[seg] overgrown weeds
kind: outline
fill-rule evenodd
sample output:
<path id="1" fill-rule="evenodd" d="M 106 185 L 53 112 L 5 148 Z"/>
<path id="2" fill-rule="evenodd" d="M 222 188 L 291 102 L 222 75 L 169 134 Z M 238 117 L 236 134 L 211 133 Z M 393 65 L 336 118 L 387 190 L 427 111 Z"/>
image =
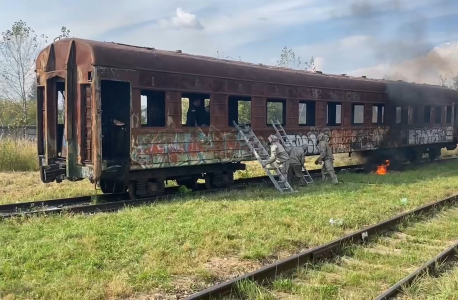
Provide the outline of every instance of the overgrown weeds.
<path id="1" fill-rule="evenodd" d="M 38 163 L 36 145 L 35 143 L 29 140 L 23 139 L 15 139 L 7 137 L 0 139 L 0 172 L 21 171 L 38 171 Z"/>

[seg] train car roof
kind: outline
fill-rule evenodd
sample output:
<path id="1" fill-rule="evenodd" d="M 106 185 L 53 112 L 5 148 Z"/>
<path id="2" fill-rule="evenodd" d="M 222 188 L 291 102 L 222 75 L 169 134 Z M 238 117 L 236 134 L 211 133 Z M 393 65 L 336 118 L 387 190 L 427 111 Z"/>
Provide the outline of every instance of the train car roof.
<path id="1" fill-rule="evenodd" d="M 302 70 L 297 70 L 215 58 L 197 55 L 186 54 L 179 51 L 171 51 L 159 50 L 154 48 L 129 45 L 112 42 L 105 42 L 73 38 L 57 40 L 54 44 L 69 43 L 73 40 L 78 44 L 82 44 L 90 49 L 92 60 L 92 65 L 115 68 L 149 71 L 164 71 L 174 73 L 188 74 L 218 78 L 301 86 L 384 93 L 388 93 L 391 100 L 408 96 L 412 101 L 418 101 L 426 96 L 435 98 L 442 97 L 458 100 L 458 91 L 449 88 L 436 85 L 409 83 L 410 82 L 375 79 L 371 79 L 363 77 L 353 77 L 345 75 L 324 74 L 320 72 L 314 72 Z"/>

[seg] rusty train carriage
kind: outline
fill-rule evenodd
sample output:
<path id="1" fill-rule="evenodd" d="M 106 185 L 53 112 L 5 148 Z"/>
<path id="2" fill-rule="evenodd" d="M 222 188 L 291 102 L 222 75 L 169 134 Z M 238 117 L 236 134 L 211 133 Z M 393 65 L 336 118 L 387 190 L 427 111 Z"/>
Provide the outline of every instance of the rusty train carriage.
<path id="1" fill-rule="evenodd" d="M 138 194 L 153 194 L 162 193 L 164 179 L 178 179 L 181 183 L 192 186 L 201 174 L 205 174 L 209 186 L 231 185 L 233 171 L 245 168 L 240 162 L 254 159 L 231 123 L 238 118 L 239 111 L 235 106 L 241 101 L 248 101 L 251 108 L 251 125 L 262 141 L 273 132 L 268 119 L 268 107 L 275 105 L 281 107 L 282 121 L 286 130 L 296 144 L 307 143 L 309 155 L 318 154 L 316 137 L 322 130 L 330 134 L 332 147 L 335 153 L 341 153 L 399 147 L 412 154 L 429 150 L 432 156 L 442 147 L 455 148 L 457 143 L 457 135 L 455 106 L 458 96 L 456 91 L 440 87 L 304 72 L 222 60 L 134 46 L 77 39 L 64 39 L 51 44 L 42 51 L 37 59 L 38 127 L 38 151 L 43 182 L 89 178 L 93 182 L 99 181 L 104 192 L 131 190 Z M 187 127 L 182 124 L 182 98 L 187 97 L 191 101 L 195 95 L 210 99 L 210 127 Z M 57 91 L 65 91 L 64 125 L 57 122 Z M 141 104 L 142 95 L 146 102 L 147 120 L 142 119 Z M 156 110 L 156 118 L 148 117 Z M 300 119 L 299 110 L 306 111 Z"/>

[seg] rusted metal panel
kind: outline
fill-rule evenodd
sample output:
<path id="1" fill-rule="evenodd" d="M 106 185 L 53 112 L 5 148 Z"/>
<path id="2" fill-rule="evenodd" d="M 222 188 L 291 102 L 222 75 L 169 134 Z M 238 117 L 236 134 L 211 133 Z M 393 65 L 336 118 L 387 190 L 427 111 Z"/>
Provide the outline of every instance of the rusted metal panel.
<path id="1" fill-rule="evenodd" d="M 82 158 L 80 163 L 92 163 L 92 149 L 93 151 L 92 142 L 92 88 L 90 84 L 81 85 L 81 89 L 82 93 L 81 98 L 81 106 L 82 110 L 81 121 L 81 140 Z"/>
<path id="2" fill-rule="evenodd" d="M 181 97 L 181 93 L 177 92 L 166 92 L 166 98 L 167 126 L 173 128 L 177 127 L 181 127 L 181 125 L 182 119 L 181 121 L 182 114 L 181 110 L 182 108 L 181 103 L 182 99 Z"/>
<path id="3" fill-rule="evenodd" d="M 375 104 L 369 103 L 364 103 L 364 126 L 372 126 L 372 121 L 373 109 L 373 105 Z"/>
<path id="4" fill-rule="evenodd" d="M 339 126 L 351 126 L 352 124 L 352 117 L 353 119 L 352 112 L 352 104 L 350 103 L 341 103 L 341 125 L 336 125 Z"/>
<path id="5" fill-rule="evenodd" d="M 45 92 L 46 97 L 45 100 L 45 130 L 46 134 L 45 143 L 46 163 L 50 163 L 57 155 L 57 143 L 56 139 L 57 135 L 57 130 L 56 126 L 57 122 L 57 110 L 55 98 L 56 93 L 55 80 L 53 79 L 49 79 L 46 81 Z"/>
<path id="6" fill-rule="evenodd" d="M 142 91 L 140 89 L 136 88 L 132 88 L 132 99 L 131 120 L 131 127 L 134 128 L 141 128 L 141 95 Z"/>
<path id="7" fill-rule="evenodd" d="M 327 105 L 326 102 L 322 101 L 317 101 L 316 104 L 316 126 L 318 127 L 322 127 L 326 126 L 327 109 Z"/>
<path id="8" fill-rule="evenodd" d="M 182 76 L 178 77 L 177 75 L 173 75 L 174 78 L 170 78 L 170 82 L 173 83 L 177 83 L 173 86 L 180 88 L 179 89 L 194 91 L 204 91 L 208 92 L 212 90 L 213 82 L 214 81 L 210 78 L 198 76 Z M 175 81 L 180 80 L 177 82 Z"/>
<path id="9" fill-rule="evenodd" d="M 286 115 L 288 116 L 286 119 L 286 126 L 294 126 L 298 124 L 299 120 L 299 100 L 290 100 L 286 102 Z"/>
<path id="10" fill-rule="evenodd" d="M 77 138 L 75 135 L 75 125 L 80 124 L 80 120 L 76 116 L 75 110 L 77 101 L 77 81 L 76 72 L 77 74 L 76 65 L 76 48 L 75 43 L 73 40 L 69 45 L 66 63 L 65 98 L 65 137 L 67 144 L 67 153 L 66 157 L 67 169 L 66 167 L 67 177 L 76 177 L 77 149 Z"/>
<path id="11" fill-rule="evenodd" d="M 253 97 L 251 101 L 252 104 L 251 119 L 252 128 L 265 128 L 267 123 L 266 116 L 266 100 L 265 98 Z"/>
<path id="12" fill-rule="evenodd" d="M 216 94 L 211 94 L 210 103 L 210 119 L 211 117 L 210 123 L 217 128 L 224 128 L 228 126 L 228 98 L 226 95 Z"/>
<path id="13" fill-rule="evenodd" d="M 44 91 L 45 87 L 39 86 L 37 88 L 37 147 L 38 155 L 44 155 L 45 153 L 45 138 L 44 133 L 46 132 L 45 129 L 45 98 Z"/>
<path id="14" fill-rule="evenodd" d="M 101 124 L 102 126 L 101 117 L 101 90 L 100 86 L 101 82 L 98 76 L 98 68 L 95 68 L 93 73 L 92 96 L 92 107 L 91 111 L 92 115 L 92 147 L 93 145 L 92 155 L 93 169 L 92 178 L 95 182 L 100 179 L 102 168 L 102 157 L 101 147 L 102 135 Z"/>

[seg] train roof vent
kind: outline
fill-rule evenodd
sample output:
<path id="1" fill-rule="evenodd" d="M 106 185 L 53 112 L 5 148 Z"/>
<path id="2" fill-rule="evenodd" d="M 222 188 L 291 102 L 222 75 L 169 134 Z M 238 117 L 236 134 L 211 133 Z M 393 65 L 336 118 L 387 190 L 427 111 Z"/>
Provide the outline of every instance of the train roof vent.
<path id="1" fill-rule="evenodd" d="M 346 76 L 348 74 L 341 74 L 341 76 Z"/>
<path id="2" fill-rule="evenodd" d="M 365 75 L 360 77 L 364 78 L 367 78 Z"/>
<path id="3" fill-rule="evenodd" d="M 323 74 L 322 71 L 318 71 L 317 69 L 316 73 L 321 74 Z"/>
<path id="4" fill-rule="evenodd" d="M 182 53 L 182 50 L 176 50 L 176 53 Z"/>

